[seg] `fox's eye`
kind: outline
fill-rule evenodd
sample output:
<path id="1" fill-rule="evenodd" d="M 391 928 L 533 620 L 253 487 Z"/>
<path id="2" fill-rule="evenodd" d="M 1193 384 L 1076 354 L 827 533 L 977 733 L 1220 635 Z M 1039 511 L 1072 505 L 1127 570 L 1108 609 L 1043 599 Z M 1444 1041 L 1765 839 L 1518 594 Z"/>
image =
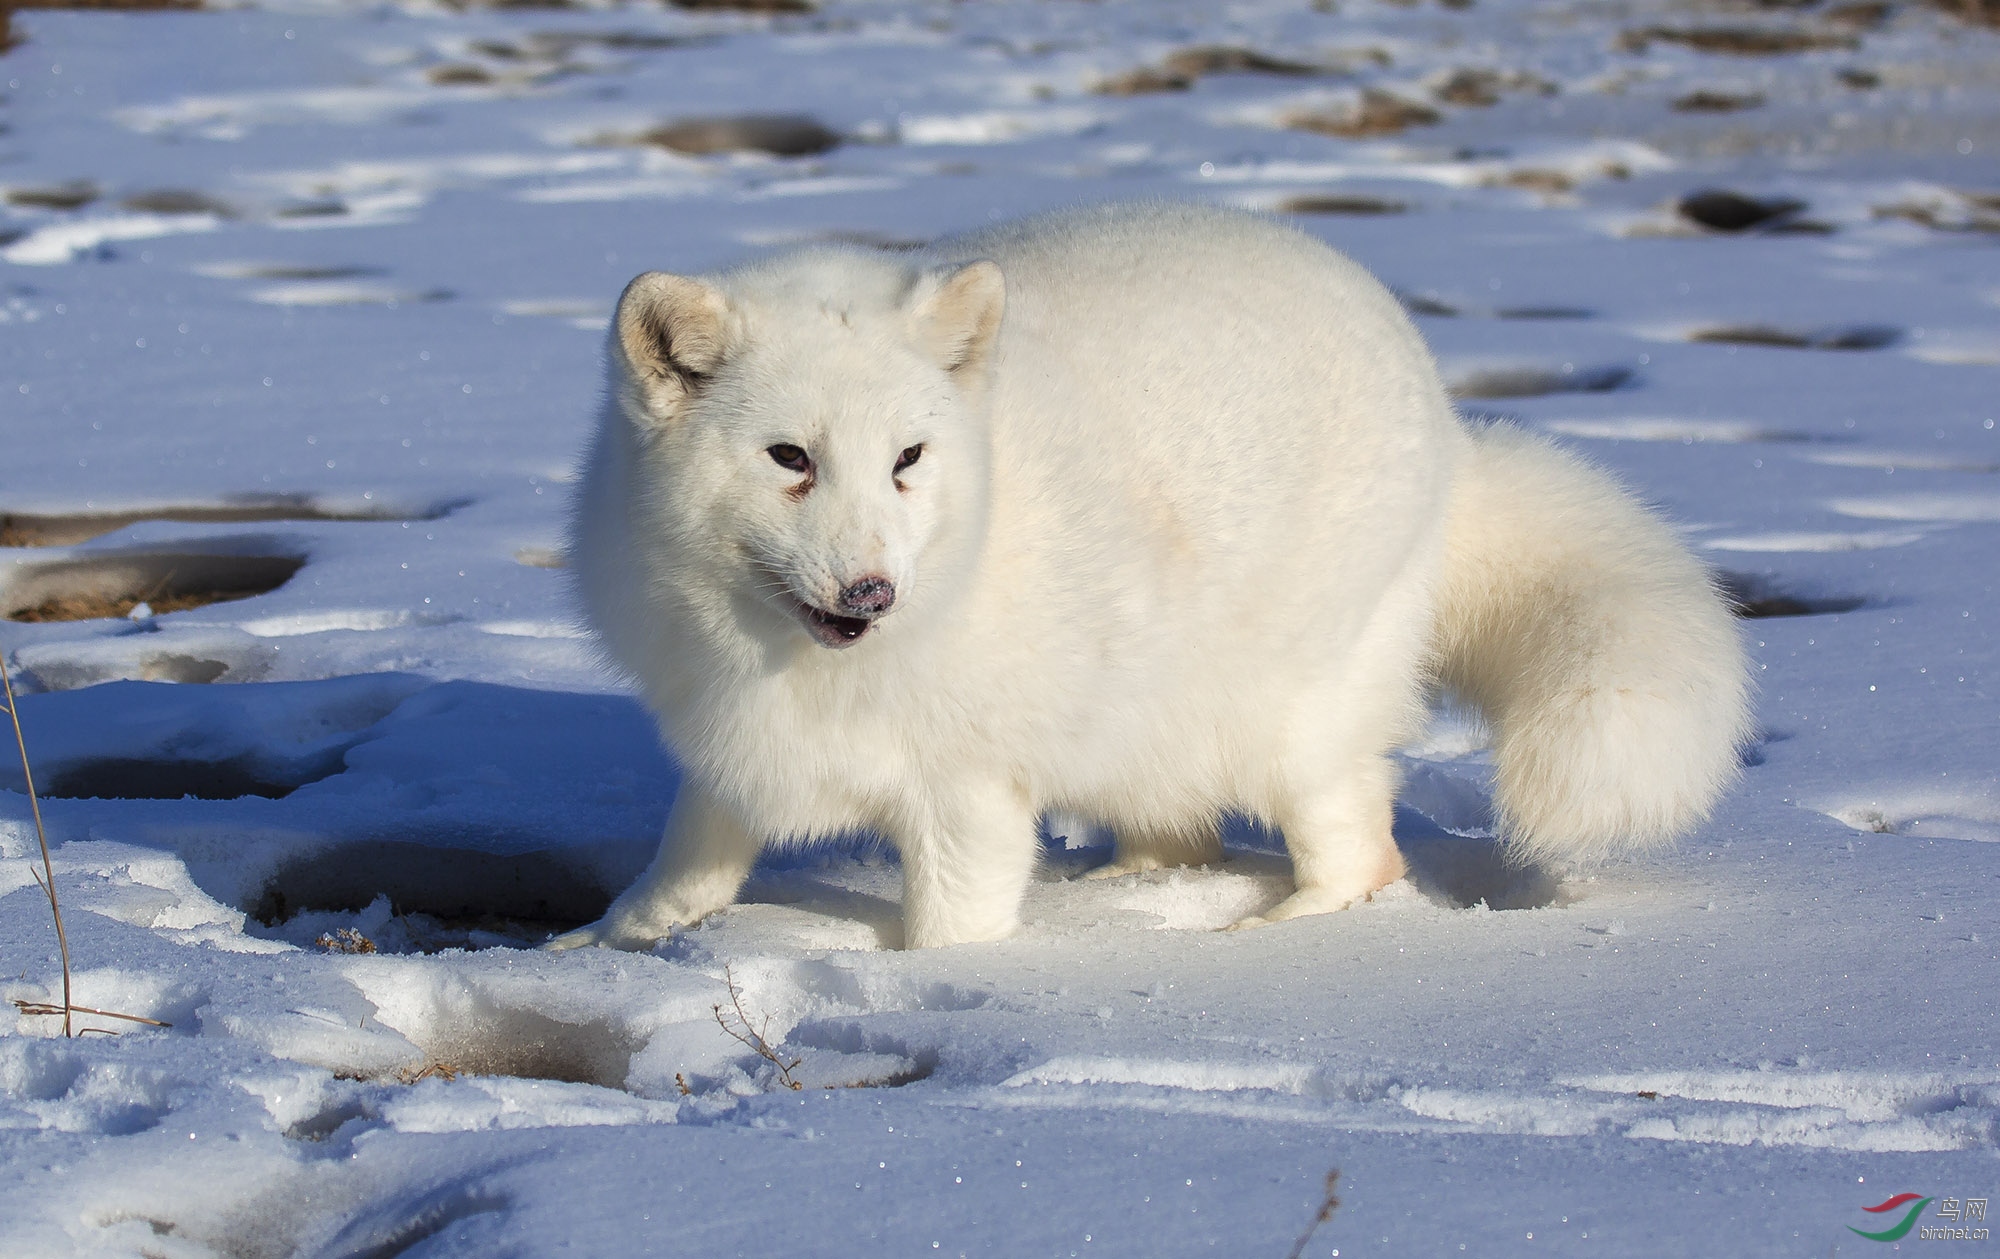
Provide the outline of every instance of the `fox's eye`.
<path id="1" fill-rule="evenodd" d="M 915 464 L 923 454 L 924 447 L 921 443 L 906 448 L 901 452 L 894 466 L 894 472 L 899 474 Z"/>
<path id="2" fill-rule="evenodd" d="M 767 448 L 767 454 L 779 465 L 791 471 L 803 473 L 809 471 L 811 466 L 810 458 L 802 448 L 788 444 L 776 444 Z"/>

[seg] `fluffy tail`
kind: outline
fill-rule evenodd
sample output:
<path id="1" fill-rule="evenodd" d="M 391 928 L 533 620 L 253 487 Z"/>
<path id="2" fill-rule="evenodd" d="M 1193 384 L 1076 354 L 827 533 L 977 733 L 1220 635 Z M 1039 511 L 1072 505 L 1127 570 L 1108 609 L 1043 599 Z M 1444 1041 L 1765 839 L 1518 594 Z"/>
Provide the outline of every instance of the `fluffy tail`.
<path id="1" fill-rule="evenodd" d="M 1441 685 L 1478 706 L 1496 732 L 1497 812 L 1509 845 L 1525 858 L 1587 860 L 1673 838 L 1702 821 L 1738 771 L 1738 749 L 1751 730 L 1749 665 L 1731 613 L 1704 568 L 1662 523 L 1604 474 L 1547 443 L 1505 425 L 1472 430 L 1470 454 L 1453 499 L 1438 605 L 1437 668 Z"/>

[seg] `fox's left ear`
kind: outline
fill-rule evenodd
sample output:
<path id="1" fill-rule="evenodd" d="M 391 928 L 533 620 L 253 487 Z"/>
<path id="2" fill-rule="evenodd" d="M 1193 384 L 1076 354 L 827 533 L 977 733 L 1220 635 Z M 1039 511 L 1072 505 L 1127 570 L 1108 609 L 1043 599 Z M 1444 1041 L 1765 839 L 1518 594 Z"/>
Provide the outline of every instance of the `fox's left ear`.
<path id="1" fill-rule="evenodd" d="M 942 267 L 921 273 L 905 301 L 914 339 L 943 370 L 957 374 L 981 373 L 986 366 L 1002 320 L 1005 303 L 1005 284 L 1000 268 L 990 260 L 982 260 L 961 265 Z"/>

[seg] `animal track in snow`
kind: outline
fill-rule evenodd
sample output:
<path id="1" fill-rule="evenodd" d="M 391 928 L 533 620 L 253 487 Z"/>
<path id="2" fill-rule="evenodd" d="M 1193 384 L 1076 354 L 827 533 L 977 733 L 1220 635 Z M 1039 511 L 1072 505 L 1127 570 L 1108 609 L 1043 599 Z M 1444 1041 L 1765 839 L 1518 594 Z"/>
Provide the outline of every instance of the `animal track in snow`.
<path id="1" fill-rule="evenodd" d="M 1884 795 L 1866 802 L 1824 808 L 1826 815 L 1855 830 L 1868 833 L 1995 842 L 2000 842 L 2000 811 L 1989 798 L 1928 791 Z"/>
<path id="2" fill-rule="evenodd" d="M 566 1022 L 541 1011 L 504 985 L 486 982 L 482 975 L 404 959 L 370 959 L 356 962 L 347 973 L 376 1008 L 375 1022 L 407 1038 L 433 1062 L 460 1073 L 563 1081 L 623 1090 L 641 1038 L 606 1015 Z"/>
<path id="3" fill-rule="evenodd" d="M 171 1095 L 179 1083 L 158 1070 L 132 1062 L 91 1060 L 61 1042 L 11 1036 L 0 1043 L 0 1128 L 26 1127 L 105 1136 L 127 1136 L 155 1127 L 171 1106 Z"/>

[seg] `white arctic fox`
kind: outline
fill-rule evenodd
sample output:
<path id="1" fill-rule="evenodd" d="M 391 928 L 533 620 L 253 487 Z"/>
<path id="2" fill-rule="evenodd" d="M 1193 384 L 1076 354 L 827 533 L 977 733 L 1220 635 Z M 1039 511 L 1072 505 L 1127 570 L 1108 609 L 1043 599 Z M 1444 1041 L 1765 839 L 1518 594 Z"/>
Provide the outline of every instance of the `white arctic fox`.
<path id="1" fill-rule="evenodd" d="M 598 922 L 551 943 L 641 948 L 733 901 L 760 848 L 861 829 L 884 835 L 901 853 L 907 946 L 993 940 L 1012 931 L 1037 858 L 1037 816 L 1067 809 L 1115 830 L 1115 871 L 1218 860 L 1217 816 L 1236 809 L 1282 828 L 1297 890 L 1253 923 L 1342 909 L 1405 873 L 1390 827 L 1396 774 L 1386 754 L 1414 731 L 1433 686 L 1473 702 L 1495 729 L 1499 822 L 1517 853 L 1579 859 L 1669 838 L 1701 820 L 1733 776 L 1748 720 L 1746 663 L 1731 616 L 1702 567 L 1662 524 L 1601 473 L 1517 429 L 1462 424 L 1417 333 L 1386 290 L 1346 257 L 1265 217 L 1190 205 L 1155 204 L 1055 213 L 900 254 L 852 248 L 809 248 L 701 278 L 646 273 L 625 290 L 609 341 L 610 387 L 575 509 L 569 560 L 602 643 L 638 680 L 685 775 L 658 857 Z"/>

